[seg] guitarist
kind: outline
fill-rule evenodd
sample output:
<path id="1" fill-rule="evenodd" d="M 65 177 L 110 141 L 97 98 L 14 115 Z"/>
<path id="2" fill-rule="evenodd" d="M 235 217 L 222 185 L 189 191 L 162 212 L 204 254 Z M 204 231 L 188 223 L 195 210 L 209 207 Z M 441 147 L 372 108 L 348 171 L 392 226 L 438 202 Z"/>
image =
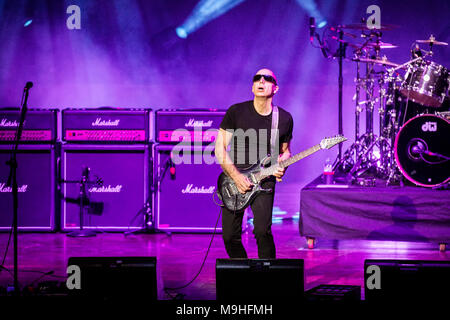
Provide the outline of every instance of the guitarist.
<path id="1" fill-rule="evenodd" d="M 224 172 L 233 179 L 240 193 L 248 192 L 253 186 L 247 177 L 240 173 L 239 169 L 247 168 L 255 162 L 254 160 L 261 161 L 262 155 L 267 156 L 271 149 L 271 138 L 273 97 L 279 90 L 276 77 L 270 69 L 260 69 L 253 78 L 252 92 L 254 96 L 253 100 L 232 105 L 227 111 L 221 123 L 215 147 L 215 154 Z M 254 220 L 254 233 L 257 244 L 259 258 L 276 258 L 276 252 L 273 236 L 271 231 L 275 181 L 280 181 L 284 174 L 284 169 L 279 169 L 273 176 L 265 180 L 262 184 L 263 189 L 271 189 L 271 192 L 262 192 L 255 198 L 251 204 Z M 233 212 L 224 207 L 222 218 L 223 238 L 226 250 L 230 258 L 247 258 L 247 254 L 241 240 L 243 212 Z M 292 138 L 293 120 L 291 114 L 278 106 L 278 125 L 276 146 L 280 149 L 275 151 L 278 162 L 290 157 L 289 143 Z M 238 136 L 243 133 L 256 132 L 257 139 L 256 144 L 250 142 L 247 136 Z M 230 144 L 230 152 L 226 152 Z"/>

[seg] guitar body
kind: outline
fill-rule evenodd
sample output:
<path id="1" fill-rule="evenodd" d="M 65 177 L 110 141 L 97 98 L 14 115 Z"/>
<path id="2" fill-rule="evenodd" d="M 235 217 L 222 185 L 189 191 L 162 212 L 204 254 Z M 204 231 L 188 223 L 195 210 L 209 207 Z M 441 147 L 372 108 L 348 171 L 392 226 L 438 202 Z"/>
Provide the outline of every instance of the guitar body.
<path id="1" fill-rule="evenodd" d="M 248 207 L 253 200 L 260 192 L 264 192 L 260 185 L 261 181 L 259 184 L 253 176 L 261 170 L 261 165 L 258 163 L 245 170 L 240 170 L 240 172 L 250 180 L 254 185 L 252 189 L 244 194 L 240 193 L 237 187 L 232 178 L 231 178 L 226 174 L 222 172 L 219 177 L 217 185 L 218 195 L 222 202 L 225 207 L 232 212 L 237 211 L 235 212 L 241 211 Z"/>
<path id="2" fill-rule="evenodd" d="M 260 162 L 244 170 L 239 170 L 242 174 L 246 176 L 253 185 L 252 189 L 244 194 L 240 193 L 235 183 L 229 176 L 222 172 L 218 179 L 217 193 L 222 202 L 224 207 L 233 212 L 241 211 L 248 207 L 252 201 L 259 193 L 271 191 L 272 190 L 266 190 L 261 187 L 261 183 L 266 179 L 271 176 L 280 168 L 285 168 L 294 163 L 322 149 L 328 149 L 348 139 L 340 135 L 337 135 L 331 138 L 326 138 L 321 140 L 320 144 L 314 146 L 287 159 L 279 162 L 277 164 L 269 165 L 271 158 L 267 157 Z"/>

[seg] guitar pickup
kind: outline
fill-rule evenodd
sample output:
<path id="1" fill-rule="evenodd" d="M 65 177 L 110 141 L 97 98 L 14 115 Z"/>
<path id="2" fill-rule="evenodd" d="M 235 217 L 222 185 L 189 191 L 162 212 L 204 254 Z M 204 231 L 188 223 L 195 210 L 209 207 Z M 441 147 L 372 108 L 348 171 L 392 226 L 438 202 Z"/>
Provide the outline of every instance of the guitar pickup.
<path id="1" fill-rule="evenodd" d="M 228 197 L 232 197 L 231 196 L 230 192 L 227 186 L 226 188 L 224 188 L 226 192 Z"/>
<path id="2" fill-rule="evenodd" d="M 255 186 L 258 182 L 257 180 L 253 173 L 251 173 L 248 178 L 249 178 L 249 179 Z"/>

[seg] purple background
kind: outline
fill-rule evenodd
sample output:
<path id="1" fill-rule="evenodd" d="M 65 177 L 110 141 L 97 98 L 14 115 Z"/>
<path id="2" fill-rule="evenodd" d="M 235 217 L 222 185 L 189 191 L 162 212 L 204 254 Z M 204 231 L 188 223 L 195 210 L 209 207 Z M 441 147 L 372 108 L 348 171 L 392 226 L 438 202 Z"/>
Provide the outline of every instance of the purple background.
<path id="1" fill-rule="evenodd" d="M 309 44 L 308 19 L 309 15 L 295 0 L 251 0 L 245 1 L 223 15 L 205 25 L 186 39 L 172 44 L 163 41 L 166 31 L 183 23 L 198 1 L 194 0 L 179 1 L 169 0 L 85 1 L 9 0 L 0 2 L 0 106 L 18 105 L 25 81 L 34 81 L 29 102 L 31 107 L 92 107 L 105 106 L 165 108 L 198 108 L 205 107 L 226 108 L 236 102 L 251 99 L 251 77 L 260 67 L 270 67 L 278 76 L 280 90 L 274 101 L 292 113 L 294 120 L 293 152 L 298 152 L 319 142 L 323 137 L 336 134 L 338 99 L 337 77 L 338 65 L 336 60 L 325 60 L 320 51 Z M 432 33 L 438 40 L 449 42 L 449 1 L 377 1 L 373 0 L 325 1 L 316 0 L 318 8 L 331 25 L 359 22 L 362 17 L 367 17 L 366 8 L 374 3 L 381 7 L 381 23 L 399 25 L 398 29 L 384 32 L 383 41 L 396 44 L 400 47 L 383 51 L 391 61 L 401 63 L 408 61 L 410 44 L 417 39 L 427 39 Z M 344 132 L 350 140 L 344 144 L 344 151 L 354 140 L 354 86 L 355 64 L 346 60 L 344 64 Z M 328 157 L 334 158 L 338 150 L 334 149 L 315 154 L 290 170 L 284 181 L 290 183 L 306 183 L 322 172 L 324 160 Z M 81 30 L 68 30 L 66 26 L 67 7 L 73 3 L 81 7 Z M 449 68 L 450 47 L 436 47 L 434 61 Z M 34 22 L 28 27 L 22 26 L 30 16 Z"/>

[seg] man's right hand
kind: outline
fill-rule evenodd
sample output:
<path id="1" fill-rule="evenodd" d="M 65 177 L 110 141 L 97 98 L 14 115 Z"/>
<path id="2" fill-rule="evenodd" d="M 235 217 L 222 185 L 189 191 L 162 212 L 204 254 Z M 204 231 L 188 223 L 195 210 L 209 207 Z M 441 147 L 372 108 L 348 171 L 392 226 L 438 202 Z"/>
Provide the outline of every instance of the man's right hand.
<path id="1" fill-rule="evenodd" d="M 234 181 L 239 191 L 239 192 L 243 194 L 252 189 L 253 185 L 247 177 L 241 173 L 239 173 L 235 176 L 233 177 L 233 181 Z"/>

